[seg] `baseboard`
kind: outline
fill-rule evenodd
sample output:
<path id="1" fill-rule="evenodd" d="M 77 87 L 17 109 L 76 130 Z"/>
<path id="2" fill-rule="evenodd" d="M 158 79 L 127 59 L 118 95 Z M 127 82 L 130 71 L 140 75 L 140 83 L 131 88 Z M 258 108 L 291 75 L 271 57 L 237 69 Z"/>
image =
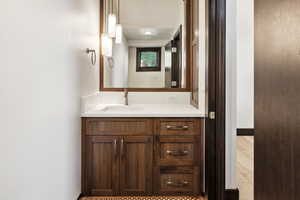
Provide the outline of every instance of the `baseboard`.
<path id="1" fill-rule="evenodd" d="M 255 129 L 253 128 L 238 128 L 237 131 L 237 136 L 254 136 L 255 133 Z"/>
<path id="2" fill-rule="evenodd" d="M 78 200 L 79 200 L 83 197 L 84 197 L 83 193 L 80 193 L 77 199 Z"/>
<path id="3" fill-rule="evenodd" d="M 239 200 L 239 190 L 237 189 L 226 189 L 225 192 L 225 200 Z"/>

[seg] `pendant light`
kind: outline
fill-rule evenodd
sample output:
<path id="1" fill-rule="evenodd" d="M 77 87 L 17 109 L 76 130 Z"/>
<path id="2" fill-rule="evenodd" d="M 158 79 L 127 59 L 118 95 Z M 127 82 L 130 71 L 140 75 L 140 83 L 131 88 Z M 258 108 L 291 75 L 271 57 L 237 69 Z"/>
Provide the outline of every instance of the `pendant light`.
<path id="1" fill-rule="evenodd" d="M 114 38 L 116 33 L 116 18 L 115 14 L 109 14 L 108 19 L 108 33 L 110 37 Z"/>
<path id="2" fill-rule="evenodd" d="M 116 28 L 117 18 L 113 11 L 114 11 L 113 6 L 113 0 L 110 0 L 111 4 L 110 2 L 110 12 L 108 16 L 108 33 L 111 38 L 114 38 L 116 34 Z"/>
<path id="3" fill-rule="evenodd" d="M 122 43 L 122 39 L 123 33 L 122 26 L 120 22 L 120 0 L 118 0 L 118 11 L 117 9 L 118 13 L 118 24 L 116 26 L 116 36 L 115 34 L 116 38 L 116 44 L 118 44 Z"/>
<path id="4" fill-rule="evenodd" d="M 108 57 L 112 57 L 112 40 L 107 33 L 103 33 L 101 36 L 101 49 L 102 55 Z"/>

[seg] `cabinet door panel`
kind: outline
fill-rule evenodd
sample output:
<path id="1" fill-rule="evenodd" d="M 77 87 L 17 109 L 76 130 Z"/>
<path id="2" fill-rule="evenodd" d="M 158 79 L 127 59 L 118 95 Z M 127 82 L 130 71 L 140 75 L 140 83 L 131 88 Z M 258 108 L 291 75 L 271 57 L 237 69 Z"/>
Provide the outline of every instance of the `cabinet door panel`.
<path id="1" fill-rule="evenodd" d="M 121 151 L 120 186 L 121 194 L 150 194 L 152 191 L 152 166 L 153 144 L 153 136 L 128 136 L 121 139 L 120 149 L 121 147 L 120 153 Z"/>
<path id="2" fill-rule="evenodd" d="M 92 137 L 88 137 L 87 142 L 87 176 L 89 192 L 90 195 L 112 195 L 117 193 L 119 185 L 118 177 L 118 173 L 119 165 L 117 147 L 118 137 L 112 136 L 94 136 Z"/>

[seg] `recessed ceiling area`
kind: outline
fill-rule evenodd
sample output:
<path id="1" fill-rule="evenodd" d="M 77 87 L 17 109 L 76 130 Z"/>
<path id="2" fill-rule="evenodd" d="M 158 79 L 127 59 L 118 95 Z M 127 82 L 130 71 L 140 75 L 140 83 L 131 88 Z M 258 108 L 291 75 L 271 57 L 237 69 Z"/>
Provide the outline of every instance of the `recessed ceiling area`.
<path id="1" fill-rule="evenodd" d="M 173 36 L 177 29 L 175 28 L 136 28 L 124 27 L 124 33 L 126 37 L 127 40 L 168 40 L 173 37 Z"/>
<path id="2" fill-rule="evenodd" d="M 184 24 L 185 6 L 183 0 L 120 0 L 120 22 L 123 27 L 124 34 L 127 40 L 171 40 L 175 33 L 179 28 L 181 24 Z"/>

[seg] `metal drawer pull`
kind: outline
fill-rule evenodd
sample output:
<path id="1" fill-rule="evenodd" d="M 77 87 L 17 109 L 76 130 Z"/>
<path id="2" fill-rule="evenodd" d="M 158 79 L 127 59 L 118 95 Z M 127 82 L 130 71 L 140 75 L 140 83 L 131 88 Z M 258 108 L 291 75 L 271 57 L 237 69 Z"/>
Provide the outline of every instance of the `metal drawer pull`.
<path id="1" fill-rule="evenodd" d="M 124 139 L 122 139 L 121 142 L 121 158 L 124 158 L 125 157 L 124 146 Z"/>
<path id="2" fill-rule="evenodd" d="M 187 181 L 178 181 L 174 182 L 171 180 L 169 180 L 165 183 L 169 186 L 178 187 L 183 187 L 189 184 L 189 182 Z"/>
<path id="3" fill-rule="evenodd" d="M 114 150 L 114 156 L 116 160 L 118 154 L 117 153 L 117 141 L 115 138 L 113 146 Z"/>
<path id="4" fill-rule="evenodd" d="M 182 151 L 176 151 L 168 150 L 165 152 L 169 155 L 176 156 L 183 156 L 188 155 L 189 151 L 186 150 Z"/>
<path id="5" fill-rule="evenodd" d="M 186 130 L 190 127 L 185 125 L 183 126 L 172 126 L 168 125 L 165 127 L 169 130 Z"/>

